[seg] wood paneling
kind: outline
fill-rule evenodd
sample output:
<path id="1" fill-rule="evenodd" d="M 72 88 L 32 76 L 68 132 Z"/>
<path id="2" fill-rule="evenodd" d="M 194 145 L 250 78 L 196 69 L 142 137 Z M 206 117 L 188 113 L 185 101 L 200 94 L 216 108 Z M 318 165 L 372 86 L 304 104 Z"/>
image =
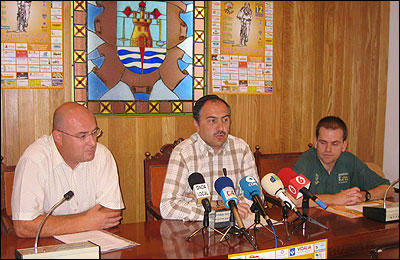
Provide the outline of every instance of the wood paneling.
<path id="1" fill-rule="evenodd" d="M 260 145 L 263 153 L 305 151 L 308 143 L 313 141 L 315 125 L 321 117 L 328 115 L 340 116 L 347 123 L 349 130 L 349 150 L 357 155 L 364 161 L 372 161 L 382 167 L 385 123 L 389 14 L 389 2 L 338 2 L 334 1 L 320 2 L 279 2 L 274 2 L 274 95 L 221 95 L 232 107 L 232 119 L 231 134 L 245 139 L 253 150 L 256 144 Z M 126 208 L 123 223 L 145 221 L 144 200 L 144 173 L 143 162 L 145 152 L 157 153 L 163 144 L 170 143 L 180 137 L 187 138 L 195 131 L 192 116 L 97 116 L 98 125 L 104 132 L 99 141 L 107 146 L 115 157 L 119 170 L 121 187 Z M 66 59 L 66 88 L 62 90 L 1 90 L 1 154 L 5 157 L 4 162 L 8 165 L 16 164 L 19 157 L 28 145 L 43 134 L 49 134 L 52 126 L 52 115 L 55 108 L 65 101 L 71 100 L 71 61 Z M 65 20 L 66 57 L 70 57 L 70 2 L 65 1 Z"/>

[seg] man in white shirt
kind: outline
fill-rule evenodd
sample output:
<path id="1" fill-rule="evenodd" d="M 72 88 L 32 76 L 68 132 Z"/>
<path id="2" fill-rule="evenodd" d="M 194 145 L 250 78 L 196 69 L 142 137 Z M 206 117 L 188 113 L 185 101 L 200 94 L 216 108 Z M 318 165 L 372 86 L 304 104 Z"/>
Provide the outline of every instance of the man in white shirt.
<path id="1" fill-rule="evenodd" d="M 39 226 L 44 217 L 54 204 L 62 199 L 64 194 L 70 190 L 74 192 L 74 196 L 68 201 L 59 206 L 47 220 L 40 234 L 42 236 L 48 236 L 109 228 L 118 225 L 122 219 L 121 211 L 124 207 L 120 190 L 116 164 L 111 152 L 103 145 L 96 141 L 102 132 L 97 126 L 96 120 L 91 112 L 83 106 L 73 102 L 67 102 L 58 107 L 54 114 L 52 135 L 46 135 L 37 140 L 25 150 L 16 167 L 12 197 L 12 217 L 17 237 L 35 237 Z"/>

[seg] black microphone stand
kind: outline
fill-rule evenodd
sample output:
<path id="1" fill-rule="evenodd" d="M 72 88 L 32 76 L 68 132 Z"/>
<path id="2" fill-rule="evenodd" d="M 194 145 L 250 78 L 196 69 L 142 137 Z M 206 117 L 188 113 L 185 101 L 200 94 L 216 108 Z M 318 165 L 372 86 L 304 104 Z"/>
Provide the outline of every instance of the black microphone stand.
<path id="1" fill-rule="evenodd" d="M 284 205 L 283 207 L 282 205 L 282 214 L 283 216 L 281 221 L 277 222 L 277 224 L 279 224 L 283 223 L 285 226 L 287 238 L 287 240 L 290 240 L 290 237 L 288 229 L 288 223 L 287 219 L 288 219 L 289 212 L 291 208 L 290 204 L 286 201 L 283 201 Z"/>
<path id="2" fill-rule="evenodd" d="M 235 217 L 233 213 L 233 204 L 229 204 L 231 210 L 230 221 L 230 225 L 227 229 L 220 241 L 222 241 L 229 231 L 230 232 L 234 234 L 238 234 L 239 236 L 243 234 L 244 236 L 257 252 L 258 250 L 258 249 L 257 245 L 253 242 L 245 228 L 240 228 L 235 225 Z"/>
<path id="3" fill-rule="evenodd" d="M 260 217 L 260 211 L 259 207 L 257 203 L 253 202 L 252 206 L 250 208 L 253 213 L 255 213 L 254 222 L 251 226 L 250 226 L 245 230 L 247 231 L 252 227 L 254 226 L 254 234 L 258 229 L 257 225 L 260 225 L 265 228 L 265 229 L 273 234 L 274 234 L 274 232 L 266 227 L 262 222 L 261 224 Z"/>
<path id="4" fill-rule="evenodd" d="M 290 210 L 288 204 L 287 206 L 288 202 L 287 203 L 285 200 L 284 205 L 282 208 L 283 219 L 282 220 L 284 223 L 286 231 L 287 239 L 288 240 L 290 240 L 290 237 L 288 229 L 288 222 L 287 222 L 289 211 Z"/>
<path id="5" fill-rule="evenodd" d="M 233 211 L 230 211 L 230 216 L 229 225 L 226 229 L 224 234 L 223 235 L 220 240 L 221 241 L 227 236 L 227 240 L 229 237 L 229 235 L 226 235 L 230 232 L 232 234 L 236 235 L 240 235 L 240 231 L 238 227 L 237 228 L 235 224 L 235 220 L 234 216 Z"/>
<path id="6" fill-rule="evenodd" d="M 206 230 L 208 231 L 207 228 L 210 228 L 216 232 L 222 235 L 224 235 L 223 233 L 218 230 L 214 228 L 209 226 L 209 218 L 210 208 L 206 207 L 205 208 L 203 220 L 203 226 L 200 228 L 196 230 L 189 236 L 185 239 L 188 241 L 196 234 L 200 231 L 202 231 L 203 234 L 205 229 Z"/>
<path id="7" fill-rule="evenodd" d="M 329 228 L 324 225 L 313 219 L 309 216 L 307 214 L 309 206 L 309 201 L 310 197 L 306 194 L 303 194 L 302 207 L 303 211 L 302 218 L 299 216 L 290 224 L 294 224 L 297 220 L 301 219 L 301 222 L 292 230 L 292 234 L 294 234 L 295 230 L 301 226 L 302 224 L 303 226 L 303 236 L 305 233 L 305 222 L 308 221 L 325 229 L 328 230 L 328 229 Z"/>

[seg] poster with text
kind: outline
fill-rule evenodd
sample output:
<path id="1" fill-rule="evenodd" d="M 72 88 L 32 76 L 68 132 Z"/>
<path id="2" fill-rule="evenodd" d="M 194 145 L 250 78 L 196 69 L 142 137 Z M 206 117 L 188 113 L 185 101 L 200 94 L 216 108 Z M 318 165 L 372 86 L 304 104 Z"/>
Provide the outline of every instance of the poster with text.
<path id="1" fill-rule="evenodd" d="M 1 1 L 1 88 L 35 89 L 41 88 L 46 89 L 58 89 L 64 87 L 64 70 L 63 61 L 64 57 L 63 34 L 63 5 L 62 1 Z"/>
<path id="2" fill-rule="evenodd" d="M 210 3 L 209 23 L 210 69 L 210 92 L 217 94 L 272 94 L 273 86 L 273 6 L 271 1 L 214 1 Z"/>

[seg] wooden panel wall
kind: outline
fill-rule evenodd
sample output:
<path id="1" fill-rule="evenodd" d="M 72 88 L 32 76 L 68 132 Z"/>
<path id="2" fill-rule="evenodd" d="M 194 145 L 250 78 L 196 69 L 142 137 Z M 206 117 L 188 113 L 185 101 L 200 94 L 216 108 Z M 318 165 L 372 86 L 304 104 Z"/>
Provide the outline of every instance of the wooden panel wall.
<path id="1" fill-rule="evenodd" d="M 338 2 L 334 1 L 320 2 L 274 2 L 275 25 L 274 40 L 274 95 L 221 95 L 232 106 L 232 122 L 231 133 L 246 140 L 252 149 L 259 143 L 262 153 L 304 151 L 308 143 L 313 141 L 315 125 L 320 118 L 327 115 L 338 115 L 347 123 L 349 130 L 349 150 L 365 161 L 373 161 L 382 167 L 384 138 L 389 18 L 389 2 Z M 99 141 L 107 146 L 115 156 L 119 170 L 121 187 L 126 206 L 123 223 L 145 221 L 143 163 L 145 151 L 156 153 L 163 144 L 172 142 L 179 137 L 188 138 L 194 131 L 192 116 L 120 116 L 102 117 L 98 116 L 98 126 L 105 131 Z M 42 135 L 50 133 L 54 109 L 63 102 L 71 99 L 71 80 L 67 79 L 67 87 L 63 90 L 1 90 L 1 151 L 7 165 L 16 164 L 20 155 L 29 144 Z M 70 38 L 69 19 L 65 24 L 67 58 L 70 50 Z M 70 2 L 65 1 L 65 18 L 70 16 Z M 70 61 L 66 60 L 67 75 L 70 75 Z"/>

